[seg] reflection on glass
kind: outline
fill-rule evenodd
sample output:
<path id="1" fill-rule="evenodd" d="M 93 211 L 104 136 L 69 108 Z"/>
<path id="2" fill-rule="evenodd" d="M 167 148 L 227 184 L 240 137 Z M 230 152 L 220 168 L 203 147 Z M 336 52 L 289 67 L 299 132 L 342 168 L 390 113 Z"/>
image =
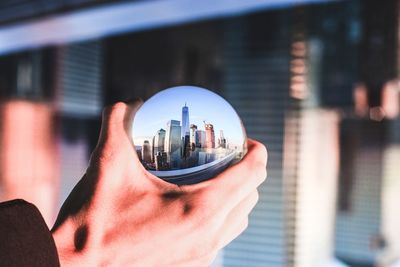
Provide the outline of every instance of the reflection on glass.
<path id="1" fill-rule="evenodd" d="M 145 168 L 155 175 L 165 180 L 178 184 L 187 184 L 196 183 L 213 177 L 229 166 L 239 161 L 246 152 L 246 135 L 240 119 L 229 103 L 215 93 L 202 88 L 190 86 L 180 86 L 164 90 L 155 95 L 143 104 L 135 116 L 133 124 L 133 139 L 138 156 Z"/>

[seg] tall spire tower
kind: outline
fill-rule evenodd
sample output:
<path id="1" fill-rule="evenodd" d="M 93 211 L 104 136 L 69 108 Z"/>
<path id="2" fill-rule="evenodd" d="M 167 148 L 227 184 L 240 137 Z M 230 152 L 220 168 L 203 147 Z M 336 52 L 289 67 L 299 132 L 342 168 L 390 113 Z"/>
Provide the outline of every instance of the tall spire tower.
<path id="1" fill-rule="evenodd" d="M 186 106 L 182 107 L 182 125 L 181 129 L 182 149 L 182 157 L 186 158 L 189 154 L 190 148 L 190 133 L 189 114 L 189 109 L 185 101 L 185 105 Z"/>
<path id="2" fill-rule="evenodd" d="M 189 116 L 189 109 L 186 104 L 186 102 L 185 101 L 185 105 L 186 106 L 182 107 L 182 121 L 181 136 L 183 139 L 186 135 L 190 135 L 190 131 Z"/>

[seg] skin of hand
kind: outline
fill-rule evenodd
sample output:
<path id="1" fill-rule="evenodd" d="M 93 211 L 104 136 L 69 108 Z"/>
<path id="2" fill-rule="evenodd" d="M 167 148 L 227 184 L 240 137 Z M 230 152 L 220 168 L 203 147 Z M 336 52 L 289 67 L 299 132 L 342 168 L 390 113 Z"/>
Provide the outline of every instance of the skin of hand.
<path id="1" fill-rule="evenodd" d="M 61 209 L 52 231 L 58 252 L 61 266 L 171 266 L 175 267 L 208 266 L 214 259 L 218 251 L 234 239 L 247 228 L 249 214 L 258 201 L 257 188 L 266 178 L 267 151 L 262 144 L 253 140 L 248 140 L 248 153 L 239 163 L 231 167 L 212 179 L 193 185 L 178 186 L 161 180 L 144 169 L 137 156 L 131 137 L 131 124 L 135 113 L 142 103 L 140 100 L 129 104 L 120 102 L 103 110 L 103 118 L 100 136 L 97 146 L 93 152 L 86 173 L 70 194 Z"/>

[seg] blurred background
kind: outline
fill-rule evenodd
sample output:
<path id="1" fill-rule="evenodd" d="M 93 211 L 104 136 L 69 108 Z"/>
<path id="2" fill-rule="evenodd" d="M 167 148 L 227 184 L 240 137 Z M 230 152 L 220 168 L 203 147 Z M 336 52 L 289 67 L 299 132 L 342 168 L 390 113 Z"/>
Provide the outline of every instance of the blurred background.
<path id="1" fill-rule="evenodd" d="M 399 0 L 351 0 L 345 1 L 291 0 L 205 0 L 199 1 L 177 0 L 149 1 L 71 0 L 0 0 L 0 200 L 23 198 L 36 204 L 51 227 L 60 206 L 83 173 L 99 133 L 101 110 L 105 105 L 138 97 L 146 99 L 164 88 L 187 84 L 209 88 L 221 95 L 235 107 L 242 119 L 249 137 L 259 140 L 269 149 L 268 180 L 260 187 L 260 201 L 251 215 L 249 228 L 219 254 L 213 267 L 245 266 L 287 266 L 291 267 L 350 266 L 400 266 L 400 137 Z"/>

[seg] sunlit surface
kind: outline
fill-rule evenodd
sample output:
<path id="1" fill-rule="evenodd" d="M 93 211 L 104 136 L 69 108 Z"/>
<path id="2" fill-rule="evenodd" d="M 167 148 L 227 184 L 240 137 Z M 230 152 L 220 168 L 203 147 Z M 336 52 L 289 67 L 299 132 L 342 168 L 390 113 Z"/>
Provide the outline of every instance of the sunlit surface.
<path id="1" fill-rule="evenodd" d="M 138 156 L 145 168 L 155 175 L 170 182 L 178 184 L 190 184 L 211 178 L 229 166 L 239 161 L 246 152 L 246 135 L 240 119 L 234 109 L 223 98 L 212 92 L 202 88 L 191 86 L 180 86 L 164 90 L 155 95 L 145 102 L 135 116 L 132 129 L 134 142 Z"/>

